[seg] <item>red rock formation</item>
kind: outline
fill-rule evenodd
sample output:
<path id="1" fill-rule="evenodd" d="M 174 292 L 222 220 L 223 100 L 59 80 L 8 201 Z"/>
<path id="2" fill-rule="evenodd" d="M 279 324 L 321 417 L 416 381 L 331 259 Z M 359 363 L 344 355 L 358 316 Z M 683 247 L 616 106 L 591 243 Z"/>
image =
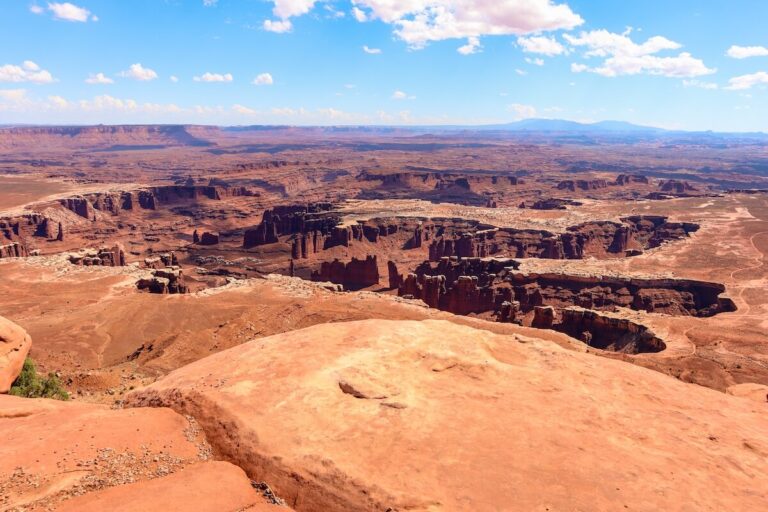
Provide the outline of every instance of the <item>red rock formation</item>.
<path id="1" fill-rule="evenodd" d="M 421 299 L 430 306 L 458 314 L 491 312 L 498 316 L 503 302 L 519 302 L 520 310 L 525 313 L 543 305 L 563 308 L 576 305 L 584 308 L 610 310 L 621 307 L 675 315 L 704 317 L 735 310 L 735 305 L 731 299 L 720 295 L 726 290 L 722 284 L 679 279 L 638 279 L 614 277 L 523 273 L 515 270 L 519 264 L 513 260 L 469 258 L 463 259 L 443 258 L 435 265 L 429 262 L 421 263 L 399 288 L 399 295 Z M 432 285 L 439 282 L 439 289 Z"/>
<path id="2" fill-rule="evenodd" d="M 637 353 L 660 352 L 666 348 L 665 343 L 646 327 L 631 320 L 604 315 L 594 311 L 580 308 L 566 308 L 561 311 L 562 318 L 560 322 L 554 324 L 551 328 L 565 333 L 588 344 L 593 347 L 606 350 L 633 354 Z"/>
<path id="3" fill-rule="evenodd" d="M 172 266 L 151 271 L 151 277 L 143 278 L 136 282 L 137 289 L 144 290 L 158 294 L 181 294 L 188 293 L 188 288 L 185 282 L 183 272 L 181 268 L 176 266 Z"/>
<path id="4" fill-rule="evenodd" d="M 72 264 L 84 266 L 126 266 L 125 253 L 122 245 L 118 243 L 109 248 L 101 248 L 96 251 L 86 251 L 82 253 L 74 254 L 70 255 L 68 259 Z"/>
<path id="5" fill-rule="evenodd" d="M 13 242 L 4 245 L 0 245 L 0 258 L 7 258 L 24 257 L 28 256 L 28 251 L 27 253 L 26 247 L 17 242 Z"/>
<path id="6" fill-rule="evenodd" d="M 551 329 L 553 325 L 555 316 L 555 309 L 551 306 L 534 306 L 534 317 L 531 326 L 535 328 L 546 329 Z"/>
<path id="7" fill-rule="evenodd" d="M 592 180 L 564 180 L 558 183 L 557 189 L 562 190 L 567 190 L 573 192 L 577 190 L 587 191 L 600 189 L 608 187 L 608 182 L 603 179 L 594 179 Z"/>
<path id="8" fill-rule="evenodd" d="M 330 282 L 343 285 L 345 289 L 360 289 L 379 284 L 379 275 L 377 262 L 377 258 L 374 254 L 373 256 L 367 256 L 363 261 L 353 257 L 347 264 L 336 259 L 331 262 L 322 262 L 319 271 L 313 271 L 311 277 L 312 281 L 326 282 Z"/>
<path id="9" fill-rule="evenodd" d="M 647 176 L 636 174 L 621 174 L 617 176 L 615 183 L 616 185 L 621 186 L 633 184 L 649 184 L 649 180 Z"/>
<path id="10" fill-rule="evenodd" d="M 699 190 L 692 186 L 689 182 L 680 180 L 671 179 L 669 180 L 661 180 L 658 185 L 658 187 L 661 191 L 666 193 L 681 194 L 686 194 L 692 192 L 696 192 Z"/>
<path id="11" fill-rule="evenodd" d="M 567 206 L 582 206 L 581 202 L 571 200 L 556 198 L 548 198 L 544 199 L 540 199 L 533 201 L 523 201 L 517 206 L 520 208 L 527 208 L 537 210 L 565 210 Z"/>
<path id="12" fill-rule="evenodd" d="M 402 285 L 403 281 L 403 276 L 399 273 L 395 262 L 389 260 L 387 264 L 388 268 L 388 273 L 389 289 L 398 289 Z"/>
<path id="13" fill-rule="evenodd" d="M 429 259 L 435 261 L 447 256 L 470 257 L 488 257 L 496 255 L 520 258 L 534 257 L 553 259 L 581 259 L 588 256 L 603 258 L 628 256 L 628 251 L 641 250 L 656 247 L 665 241 L 684 238 L 698 229 L 698 224 L 669 222 L 664 216 L 632 216 L 621 219 L 622 223 L 607 221 L 591 222 L 568 227 L 565 233 L 557 234 L 546 231 L 503 228 L 469 227 L 463 232 L 435 237 L 429 247 Z"/>
<path id="14" fill-rule="evenodd" d="M 12 322 L 0 316 L 0 393 L 7 393 L 10 389 L 12 384 L 19 374 L 31 347 L 32 342 L 30 337 L 24 329 Z"/>
<path id="15" fill-rule="evenodd" d="M 199 244 L 204 246 L 215 245 L 219 243 L 219 235 L 216 233 L 206 232 L 208 231 L 202 233 L 199 240 Z"/>
<path id="16" fill-rule="evenodd" d="M 69 197 L 71 198 L 60 199 L 59 203 L 69 210 L 86 219 L 91 220 L 94 218 L 92 206 L 86 198 L 82 196 Z"/>

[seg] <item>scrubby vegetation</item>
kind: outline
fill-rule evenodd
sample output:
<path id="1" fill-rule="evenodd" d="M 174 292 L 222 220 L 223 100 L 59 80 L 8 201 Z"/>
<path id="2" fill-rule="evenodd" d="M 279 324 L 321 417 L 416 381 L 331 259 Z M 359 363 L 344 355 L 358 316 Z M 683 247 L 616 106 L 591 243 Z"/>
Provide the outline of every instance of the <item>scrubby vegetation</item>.
<path id="1" fill-rule="evenodd" d="M 43 377 L 37 373 L 36 367 L 34 362 L 31 358 L 27 358 L 19 375 L 12 385 L 9 393 L 12 395 L 29 398 L 48 398 L 60 400 L 69 400 L 69 393 L 63 388 L 57 376 L 53 373 L 49 373 L 47 377 Z"/>

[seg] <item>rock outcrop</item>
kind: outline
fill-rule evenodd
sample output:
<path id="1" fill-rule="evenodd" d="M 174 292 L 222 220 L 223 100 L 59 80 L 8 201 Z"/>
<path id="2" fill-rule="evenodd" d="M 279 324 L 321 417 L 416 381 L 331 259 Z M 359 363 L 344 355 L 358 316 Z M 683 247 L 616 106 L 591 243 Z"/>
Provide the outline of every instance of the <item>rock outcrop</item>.
<path id="1" fill-rule="evenodd" d="M 499 315 L 502 302 L 519 301 L 522 313 L 526 313 L 542 305 L 564 308 L 571 306 L 610 311 L 620 307 L 673 315 L 705 317 L 737 310 L 734 302 L 724 295 L 725 287 L 721 284 L 687 279 L 648 279 L 553 273 L 528 273 L 516 271 L 520 264 L 514 260 L 491 258 L 443 258 L 435 264 L 426 261 L 408 275 L 399 289 L 399 295 L 421 299 L 429 306 L 459 314 L 490 312 Z"/>
<path id="2" fill-rule="evenodd" d="M 576 307 L 562 309 L 560 322 L 554 323 L 550 328 L 563 332 L 591 346 L 599 349 L 631 354 L 660 352 L 666 348 L 666 344 L 645 326 L 624 318 L 620 318 Z"/>
<path id="3" fill-rule="evenodd" d="M 343 285 L 344 289 L 355 290 L 379 284 L 379 275 L 377 257 L 368 255 L 364 260 L 358 259 L 353 257 L 349 262 L 342 262 L 337 259 L 330 262 L 322 262 L 319 270 L 311 273 L 311 281 L 325 282 L 329 282 Z"/>
<path id="4" fill-rule="evenodd" d="M 24 329 L 12 322 L 0 316 L 0 393 L 7 393 L 10 389 L 12 384 L 19 374 L 31 347 L 32 342 L 30 337 Z"/>
<path id="5" fill-rule="evenodd" d="M 768 489 L 756 483 L 768 480 L 766 463 L 768 418 L 756 404 L 625 363 L 563 349 L 551 343 L 518 335 L 504 336 L 443 321 L 371 321 L 325 324 L 255 340 L 197 361 L 128 396 L 126 406 L 166 406 L 196 419 L 219 456 L 242 467 L 252 480 L 265 480 L 299 512 L 451 509 L 451 511 L 495 510 L 761 510 L 768 501 Z"/>
<path id="6" fill-rule="evenodd" d="M 219 243 L 219 233 L 213 233 L 206 231 L 201 234 L 197 243 L 200 245 L 206 246 L 215 245 Z"/>
<path id="7" fill-rule="evenodd" d="M 622 222 L 602 221 L 591 222 L 568 227 L 565 232 L 558 234 L 541 230 L 525 230 L 479 226 L 475 229 L 436 236 L 429 246 L 429 259 L 435 261 L 447 256 L 470 257 L 487 257 L 496 255 L 517 258 L 580 259 L 590 256 L 601 258 L 623 257 L 658 246 L 667 241 L 683 239 L 699 229 L 698 224 L 671 222 L 664 216 L 639 215 L 622 218 Z"/>
<path id="8" fill-rule="evenodd" d="M 0 425 L 5 441 L 0 447 L 0 506 L 3 510 L 112 511 L 126 512 L 147 511 L 176 511 L 235 512 L 241 510 L 273 510 L 253 488 L 243 471 L 230 463 L 209 461 L 210 449 L 195 425 L 182 416 L 166 408 L 118 409 L 92 404 L 0 396 Z"/>
<path id="9" fill-rule="evenodd" d="M 69 255 L 68 259 L 73 265 L 88 266 L 109 266 L 113 267 L 126 265 L 125 252 L 121 244 L 118 243 L 109 248 L 101 248 L 97 250 L 86 250 L 76 254 Z"/>
<path id="10" fill-rule="evenodd" d="M 137 281 L 136 285 L 139 290 L 145 290 L 151 293 L 160 294 L 181 294 L 188 293 L 189 290 L 185 282 L 183 271 L 179 266 L 170 266 L 168 267 L 151 270 L 151 277 L 146 277 Z"/>

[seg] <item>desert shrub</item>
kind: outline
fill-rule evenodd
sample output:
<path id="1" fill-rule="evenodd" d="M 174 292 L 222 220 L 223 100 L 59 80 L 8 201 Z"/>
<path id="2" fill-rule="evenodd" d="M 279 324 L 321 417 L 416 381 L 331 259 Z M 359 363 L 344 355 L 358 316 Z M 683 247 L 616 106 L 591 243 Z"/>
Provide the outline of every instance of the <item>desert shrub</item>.
<path id="1" fill-rule="evenodd" d="M 57 376 L 53 373 L 49 373 L 47 377 L 43 377 L 37 373 L 36 367 L 34 361 L 30 358 L 26 358 L 21 371 L 19 375 L 12 385 L 9 394 L 21 397 L 30 398 L 48 398 L 60 400 L 69 400 L 69 393 L 63 388 Z"/>

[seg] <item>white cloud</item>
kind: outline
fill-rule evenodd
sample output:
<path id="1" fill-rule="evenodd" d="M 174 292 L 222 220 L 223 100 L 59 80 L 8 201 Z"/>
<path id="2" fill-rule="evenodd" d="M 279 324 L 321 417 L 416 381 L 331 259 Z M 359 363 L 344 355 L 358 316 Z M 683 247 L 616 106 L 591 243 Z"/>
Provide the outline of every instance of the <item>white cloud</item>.
<path id="1" fill-rule="evenodd" d="M 397 100 L 411 100 L 415 99 L 415 96 L 413 96 L 409 95 L 402 91 L 398 90 L 397 90 L 392 94 L 391 98 Z"/>
<path id="2" fill-rule="evenodd" d="M 299 16 L 308 13 L 313 7 L 316 0 L 274 0 L 274 6 L 273 11 L 274 15 L 282 19 L 286 19 L 290 17 Z"/>
<path id="3" fill-rule="evenodd" d="M 527 75 L 529 73 L 526 71 L 518 68 L 514 70 L 518 75 L 523 76 Z"/>
<path id="4" fill-rule="evenodd" d="M 236 104 L 232 106 L 232 110 L 236 113 L 244 115 L 254 115 L 258 113 L 256 110 L 244 106 L 239 104 Z"/>
<path id="5" fill-rule="evenodd" d="M 85 83 L 92 84 L 111 84 L 115 82 L 112 79 L 106 76 L 102 73 L 98 73 L 96 74 L 90 74 L 86 80 L 85 78 Z"/>
<path id="6" fill-rule="evenodd" d="M 715 73 L 715 69 L 707 68 L 702 60 L 692 57 L 690 53 L 684 52 L 672 57 L 661 57 L 654 54 L 666 50 L 675 50 L 681 48 L 680 44 L 661 36 L 655 36 L 640 44 L 633 42 L 626 31 L 622 34 L 611 33 L 605 30 L 595 30 L 588 32 L 581 32 L 579 36 L 565 34 L 564 37 L 571 45 L 586 48 L 584 56 L 604 58 L 602 65 L 595 67 L 590 67 L 583 64 L 571 65 L 572 70 L 576 72 L 587 71 L 608 77 L 639 74 L 658 75 L 670 77 L 694 77 Z"/>
<path id="7" fill-rule="evenodd" d="M 507 111 L 514 113 L 513 120 L 519 120 L 537 117 L 537 110 L 533 106 L 515 103 L 507 106 Z"/>
<path id="8" fill-rule="evenodd" d="M 292 24 L 290 20 L 265 20 L 263 23 L 263 28 L 268 31 L 276 33 L 285 33 L 291 31 L 292 27 Z"/>
<path id="9" fill-rule="evenodd" d="M 325 3 L 324 8 L 328 13 L 328 17 L 337 19 L 345 17 L 345 12 L 338 10 L 334 9 L 332 5 L 326 4 Z"/>
<path id="10" fill-rule="evenodd" d="M 689 80 L 683 80 L 684 87 L 690 87 L 706 89 L 713 90 L 718 89 L 718 85 L 715 83 L 702 81 L 695 79 Z"/>
<path id="11" fill-rule="evenodd" d="M 734 90 L 746 90 L 758 85 L 768 85 L 768 72 L 760 71 L 755 73 L 734 77 L 729 80 L 729 84 L 725 89 Z"/>
<path id="12" fill-rule="evenodd" d="M 62 97 L 57 95 L 47 97 L 52 106 L 57 109 L 65 109 L 70 107 L 71 103 Z"/>
<path id="13" fill-rule="evenodd" d="M 218 1 L 219 0 L 203 0 L 203 5 L 206 7 L 214 7 L 217 5 Z"/>
<path id="14" fill-rule="evenodd" d="M 562 55 L 560 54 L 566 53 L 566 48 L 553 37 L 541 36 L 532 36 L 530 37 L 520 37 L 517 39 L 517 43 L 525 52 L 541 54 L 549 56 Z"/>
<path id="15" fill-rule="evenodd" d="M 363 51 L 368 54 L 381 54 L 382 50 L 381 49 L 368 47 L 369 46 L 365 45 L 363 47 Z"/>
<path id="16" fill-rule="evenodd" d="M 589 68 L 587 65 L 579 63 L 572 63 L 570 67 L 572 72 L 577 73 L 583 72 L 588 70 Z"/>
<path id="17" fill-rule="evenodd" d="M 408 2 L 388 0 L 352 0 L 355 7 L 363 11 L 367 19 L 377 19 L 395 26 L 395 35 L 413 47 L 418 48 L 431 41 L 492 35 L 523 35 L 561 29 L 571 29 L 583 23 L 583 19 L 572 11 L 566 4 L 555 4 L 553 0 L 413 0 Z"/>
<path id="18" fill-rule="evenodd" d="M 749 46 L 745 47 L 736 45 L 732 45 L 726 52 L 727 56 L 737 59 L 743 59 L 753 57 L 757 57 L 768 56 L 768 48 L 761 46 Z"/>
<path id="19" fill-rule="evenodd" d="M 179 81 L 178 77 L 174 75 L 171 75 L 169 78 L 171 82 L 176 83 Z"/>
<path id="20" fill-rule="evenodd" d="M 68 2 L 62 3 L 48 3 L 48 10 L 53 13 L 54 18 L 67 21 L 78 22 L 86 22 L 90 19 L 93 21 L 98 21 L 97 16 L 91 16 L 91 12 L 87 9 L 80 7 Z"/>
<path id="21" fill-rule="evenodd" d="M 223 74 L 213 73 L 207 72 L 200 76 L 194 76 L 192 80 L 199 82 L 233 82 L 233 75 L 229 73 Z"/>
<path id="22" fill-rule="evenodd" d="M 354 6 L 352 10 L 353 15 L 355 19 L 359 22 L 364 22 L 368 21 L 368 19 L 364 11 L 363 11 L 359 8 L 355 6 Z"/>
<path id="23" fill-rule="evenodd" d="M 16 83 L 23 82 L 30 82 L 39 84 L 50 83 L 55 81 L 51 73 L 40 68 L 35 62 L 27 60 L 23 62 L 21 66 L 9 64 L 0 66 L 0 82 L 12 82 Z"/>
<path id="24" fill-rule="evenodd" d="M 482 48 L 478 37 L 468 37 L 467 43 L 456 50 L 463 55 L 468 55 L 473 54 L 479 52 Z"/>
<path id="25" fill-rule="evenodd" d="M 141 81 L 148 81 L 156 79 L 158 77 L 157 73 L 153 70 L 148 68 L 144 68 L 141 63 L 135 63 L 130 66 L 128 70 L 119 73 L 119 76 Z"/>
<path id="26" fill-rule="evenodd" d="M 24 89 L 0 89 L 0 100 L 11 103 L 20 103 L 27 99 L 26 93 L 28 92 Z"/>
<path id="27" fill-rule="evenodd" d="M 538 66 L 543 66 L 544 64 L 544 60 L 540 58 L 532 58 L 526 57 L 525 60 L 527 63 Z"/>
<path id="28" fill-rule="evenodd" d="M 35 14 L 39 15 L 44 13 L 44 9 L 40 6 L 36 4 L 31 4 L 29 10 L 34 14 Z"/>
<path id="29" fill-rule="evenodd" d="M 269 73 L 262 73 L 257 75 L 252 82 L 252 84 L 257 85 L 272 85 L 274 82 L 272 75 Z"/>

